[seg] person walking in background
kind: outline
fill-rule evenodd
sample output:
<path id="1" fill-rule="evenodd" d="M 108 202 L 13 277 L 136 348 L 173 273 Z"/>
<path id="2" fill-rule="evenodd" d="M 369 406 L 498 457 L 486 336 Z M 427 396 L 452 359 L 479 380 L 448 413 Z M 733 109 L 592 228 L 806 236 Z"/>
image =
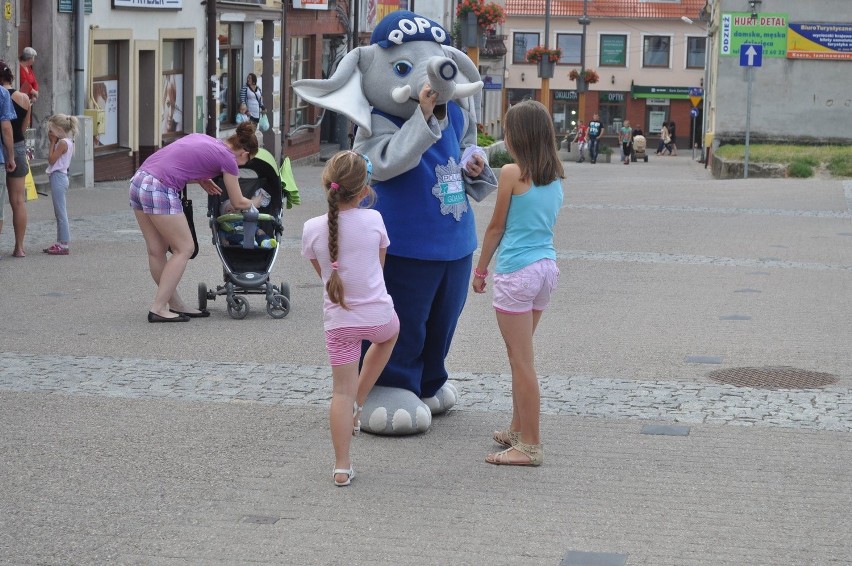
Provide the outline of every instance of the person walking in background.
<path id="1" fill-rule="evenodd" d="M 676 125 L 674 121 L 670 121 L 668 127 L 668 133 L 670 137 L 670 148 L 668 146 L 669 154 L 673 156 L 677 156 L 676 135 Z"/>
<path id="2" fill-rule="evenodd" d="M 534 362 L 533 334 L 557 284 L 559 273 L 553 241 L 553 229 L 563 201 L 562 181 L 564 170 L 552 141 L 555 137 L 549 110 L 539 102 L 527 100 L 511 107 L 506 114 L 504 122 L 504 140 L 509 153 L 514 157 L 515 163 L 504 165 L 501 171 L 493 214 L 485 233 L 478 262 L 473 272 L 472 289 L 477 293 L 485 293 L 487 268 L 496 251 L 493 303 L 499 328 L 505 342 L 512 374 L 513 415 L 509 429 L 493 433 L 494 440 L 507 448 L 501 452 L 489 454 L 485 459 L 490 464 L 536 466 L 544 462 L 540 433 L 540 393 Z"/>
<path id="3" fill-rule="evenodd" d="M 16 170 L 16 163 L 14 151 L 14 146 L 12 126 L 12 121 L 16 119 L 17 115 L 8 90 L 4 88 L 0 88 L 0 164 L 4 164 L 5 171 L 0 178 L 0 232 L 2 232 L 4 212 L 4 208 L 3 203 L 5 200 L 7 190 L 6 185 L 8 172 Z"/>
<path id="4" fill-rule="evenodd" d="M 76 117 L 63 114 L 56 114 L 48 118 L 48 125 L 49 151 L 47 172 L 49 176 L 52 201 L 57 224 L 57 242 L 42 251 L 51 255 L 69 255 L 70 230 L 67 212 L 66 196 L 69 185 L 68 171 L 74 151 L 74 139 L 78 130 L 78 123 Z"/>
<path id="5" fill-rule="evenodd" d="M 33 67 L 34 62 L 37 55 L 36 50 L 31 47 L 25 47 L 22 52 L 19 58 L 19 65 L 20 87 L 21 92 L 29 96 L 31 102 L 35 103 L 39 96 L 38 83 Z"/>
<path id="6" fill-rule="evenodd" d="M 187 183 L 198 183 L 208 194 L 217 195 L 223 191 L 212 179 L 221 175 L 229 198 L 235 209 L 244 210 L 251 207 L 251 201 L 242 194 L 238 179 L 240 165 L 244 165 L 259 151 L 254 125 L 250 123 L 238 124 L 235 134 L 224 140 L 201 134 L 190 134 L 161 148 L 144 161 L 131 180 L 129 190 L 129 199 L 146 244 L 150 273 L 157 286 L 157 291 L 148 313 L 148 322 L 186 322 L 191 318 L 208 317 L 210 312 L 189 309 L 177 292 L 177 287 L 194 250 L 194 241 L 182 205 L 180 193 Z"/>
<path id="7" fill-rule="evenodd" d="M 586 126 L 583 120 L 579 120 L 576 134 L 574 140 L 578 147 L 579 156 L 578 163 L 581 163 L 585 161 L 585 151 L 588 144 L 588 126 Z"/>
<path id="8" fill-rule="evenodd" d="M 250 119 L 254 124 L 258 124 L 260 117 L 260 113 L 265 110 L 262 100 L 262 92 L 257 83 L 257 76 L 252 72 L 247 75 L 246 83 L 240 88 L 239 103 L 245 103 L 247 107 Z"/>
<path id="9" fill-rule="evenodd" d="M 589 122 L 588 129 L 588 137 L 590 161 L 592 164 L 596 163 L 599 151 L 600 137 L 604 135 L 604 127 L 600 120 L 599 114 L 595 113 L 593 116 L 593 120 Z"/>
<path id="10" fill-rule="evenodd" d="M 622 161 L 625 165 L 629 165 L 632 152 L 632 143 L 633 135 L 629 120 L 625 120 L 619 134 L 619 141 L 622 147 L 623 157 Z"/>
<path id="11" fill-rule="evenodd" d="M 387 363 L 398 337 L 400 324 L 384 282 L 383 267 L 389 240 L 381 214 L 376 210 L 359 207 L 362 201 L 374 202 L 375 194 L 370 186 L 372 167 L 367 157 L 353 151 L 344 151 L 336 154 L 329 160 L 323 172 L 322 179 L 328 204 L 328 213 L 308 220 L 304 225 L 302 239 L 302 255 L 309 260 L 324 283 L 324 324 L 326 347 L 332 368 L 333 392 L 329 415 L 332 442 L 335 454 L 334 483 L 338 487 L 349 485 L 355 475 L 350 456 L 351 437 L 359 430 L 361 406 Z M 370 342 L 359 373 L 358 365 L 363 341 Z"/>
<path id="12" fill-rule="evenodd" d="M 663 122 L 660 132 L 660 139 L 656 154 L 659 155 L 666 155 L 664 151 L 668 151 L 670 156 L 672 152 L 672 142 L 667 123 Z"/>
<path id="13" fill-rule="evenodd" d="M 6 179 L 10 203 L 12 211 L 13 226 L 15 238 L 13 257 L 25 257 L 24 246 L 25 233 L 28 222 L 26 204 L 26 187 L 25 180 L 29 169 L 25 133 L 30 123 L 30 100 L 27 95 L 13 87 L 14 76 L 9 66 L 4 62 L 0 60 L 0 84 L 9 94 L 16 116 L 11 122 L 15 161 L 15 169 L 6 171 Z"/>

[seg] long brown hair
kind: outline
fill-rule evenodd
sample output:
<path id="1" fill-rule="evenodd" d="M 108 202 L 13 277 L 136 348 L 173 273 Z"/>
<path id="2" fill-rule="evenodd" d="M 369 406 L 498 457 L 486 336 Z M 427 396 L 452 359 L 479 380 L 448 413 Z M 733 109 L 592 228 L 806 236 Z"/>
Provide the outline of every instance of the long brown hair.
<path id="1" fill-rule="evenodd" d="M 255 134 L 255 125 L 251 122 L 244 122 L 237 125 L 236 132 L 227 138 L 226 142 L 233 148 L 240 149 L 247 151 L 252 158 L 257 154 L 259 147 L 257 138 Z"/>
<path id="2" fill-rule="evenodd" d="M 541 102 L 530 100 L 525 100 L 509 108 L 504 119 L 504 133 L 508 148 L 521 170 L 521 178 L 530 180 L 536 185 L 540 186 L 548 184 L 558 178 L 565 178 L 564 169 L 557 153 L 555 130 L 548 110 Z"/>
<path id="3" fill-rule="evenodd" d="M 365 187 L 369 188 L 368 205 L 372 204 L 375 198 L 375 194 L 369 186 L 368 162 L 364 156 L 353 151 L 341 151 L 331 157 L 324 168 L 322 176 L 322 182 L 326 192 L 328 207 L 328 244 L 330 257 L 333 268 L 326 284 L 326 290 L 330 300 L 345 309 L 349 309 L 344 300 L 344 286 L 336 268 L 339 253 L 338 238 L 338 226 L 339 208 L 341 204 L 348 204 L 358 199 Z"/>

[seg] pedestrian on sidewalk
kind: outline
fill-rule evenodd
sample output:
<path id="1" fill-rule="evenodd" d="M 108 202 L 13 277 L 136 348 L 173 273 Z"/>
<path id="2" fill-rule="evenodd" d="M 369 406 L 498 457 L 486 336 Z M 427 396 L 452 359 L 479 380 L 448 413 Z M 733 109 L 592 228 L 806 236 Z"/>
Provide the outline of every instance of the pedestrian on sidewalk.
<path id="1" fill-rule="evenodd" d="M 194 240 L 184 213 L 180 193 L 187 183 L 198 183 L 208 194 L 217 195 L 223 191 L 212 179 L 222 175 L 227 195 L 236 210 L 245 210 L 251 208 L 251 201 L 242 194 L 239 183 L 239 166 L 246 164 L 259 150 L 254 125 L 248 122 L 238 125 L 234 134 L 224 140 L 201 134 L 190 134 L 161 148 L 145 160 L 130 182 L 129 200 L 146 243 L 150 273 L 158 289 L 148 312 L 148 322 L 185 322 L 192 318 L 208 317 L 209 311 L 189 308 L 178 293 L 177 287 L 194 250 Z"/>
<path id="2" fill-rule="evenodd" d="M 24 242 L 28 219 L 26 205 L 26 177 L 29 172 L 29 165 L 27 157 L 26 130 L 30 127 L 31 111 L 30 97 L 13 87 L 14 75 L 8 65 L 0 60 L 0 85 L 8 90 L 17 118 L 11 121 L 15 156 L 15 170 L 7 172 L 7 184 L 10 204 L 12 209 L 13 223 L 15 238 L 13 257 L 25 257 Z"/>
<path id="3" fill-rule="evenodd" d="M 600 119 L 599 114 L 595 113 L 593 116 L 593 120 L 589 122 L 588 129 L 589 154 L 591 163 L 595 165 L 599 151 L 600 138 L 604 135 L 604 127 Z"/>
<path id="4" fill-rule="evenodd" d="M 579 154 L 578 164 L 585 161 L 585 151 L 587 146 L 588 132 L 588 126 L 586 126 L 583 120 L 579 120 L 574 141 L 577 145 Z"/>
<path id="5" fill-rule="evenodd" d="M 12 98 L 9 94 L 9 91 L 4 88 L 0 88 L 0 164 L 4 165 L 7 174 L 16 169 L 15 156 L 15 144 L 12 133 L 12 123 L 18 116 L 15 112 L 15 107 L 12 103 Z M 6 174 L 0 177 L 0 232 L 3 232 L 3 201 L 6 200 Z"/>
<path id="6" fill-rule="evenodd" d="M 355 475 L 350 456 L 351 437 L 360 430 L 361 408 L 368 394 L 388 362 L 399 333 L 399 321 L 384 282 L 383 270 L 387 247 L 390 243 L 381 214 L 377 211 L 360 205 L 365 200 L 370 204 L 375 201 L 375 194 L 370 186 L 372 166 L 367 157 L 353 151 L 344 151 L 336 153 L 328 162 L 322 175 L 328 206 L 328 213 L 308 220 L 304 225 L 302 239 L 302 255 L 309 259 L 324 284 L 324 324 L 326 347 L 332 368 L 333 392 L 329 415 L 332 442 L 335 454 L 334 483 L 338 487 L 350 485 Z M 362 341 L 370 342 L 359 373 Z"/>
<path id="7" fill-rule="evenodd" d="M 624 164 L 629 165 L 632 153 L 632 149 L 633 145 L 632 141 L 633 137 L 632 130 L 629 120 L 625 120 L 619 134 L 619 143 L 621 143 L 623 155 L 622 160 Z"/>
<path id="8" fill-rule="evenodd" d="M 44 253 L 51 255 L 69 255 L 70 229 L 67 212 L 67 190 L 69 186 L 68 171 L 74 151 L 74 139 L 78 130 L 78 122 L 76 117 L 64 114 L 56 114 L 48 118 L 48 131 L 49 145 L 48 166 L 46 170 L 49 176 L 52 200 L 57 226 L 57 241 L 48 248 L 43 249 Z"/>
<path id="9" fill-rule="evenodd" d="M 670 155 L 677 156 L 676 135 L 676 125 L 674 121 L 670 121 L 668 125 L 668 133 L 670 137 L 671 142 L 670 147 L 668 147 Z"/>
<path id="10" fill-rule="evenodd" d="M 502 167 L 493 214 L 485 234 L 478 263 L 473 272 L 473 291 L 484 294 L 488 272 L 487 268 L 496 252 L 493 301 L 498 325 L 506 345 L 512 374 L 513 416 L 508 430 L 494 432 L 493 440 L 507 448 L 501 452 L 489 454 L 485 459 L 490 464 L 536 466 L 544 462 L 540 436 L 540 393 L 534 362 L 533 334 L 557 284 L 559 273 L 553 241 L 553 231 L 563 200 L 562 182 L 564 170 L 552 141 L 555 135 L 549 112 L 540 102 L 528 100 L 509 108 L 504 121 L 504 141 L 515 162 Z"/>

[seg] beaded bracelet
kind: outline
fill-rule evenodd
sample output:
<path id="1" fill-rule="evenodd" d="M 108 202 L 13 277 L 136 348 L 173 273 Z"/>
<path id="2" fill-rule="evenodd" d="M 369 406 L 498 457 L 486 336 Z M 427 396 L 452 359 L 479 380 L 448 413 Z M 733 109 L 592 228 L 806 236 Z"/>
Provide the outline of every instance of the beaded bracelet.
<path id="1" fill-rule="evenodd" d="M 483 278 L 483 279 L 487 277 L 489 273 L 487 269 L 483 272 L 480 272 L 477 267 L 474 267 L 473 272 L 474 276 L 476 277 Z"/>

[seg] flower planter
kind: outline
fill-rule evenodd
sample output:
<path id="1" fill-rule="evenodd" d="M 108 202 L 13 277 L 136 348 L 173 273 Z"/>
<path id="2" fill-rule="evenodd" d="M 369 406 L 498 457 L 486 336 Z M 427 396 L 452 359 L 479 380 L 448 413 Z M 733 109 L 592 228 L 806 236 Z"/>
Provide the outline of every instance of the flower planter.
<path id="1" fill-rule="evenodd" d="M 479 47 L 480 38 L 482 34 L 480 28 L 479 28 L 476 14 L 472 12 L 468 12 L 462 22 L 461 29 L 461 39 L 463 47 Z"/>
<path id="2" fill-rule="evenodd" d="M 548 59 L 543 59 L 538 62 L 538 76 L 543 79 L 548 79 L 553 78 L 554 74 L 554 70 L 555 64 Z"/>

